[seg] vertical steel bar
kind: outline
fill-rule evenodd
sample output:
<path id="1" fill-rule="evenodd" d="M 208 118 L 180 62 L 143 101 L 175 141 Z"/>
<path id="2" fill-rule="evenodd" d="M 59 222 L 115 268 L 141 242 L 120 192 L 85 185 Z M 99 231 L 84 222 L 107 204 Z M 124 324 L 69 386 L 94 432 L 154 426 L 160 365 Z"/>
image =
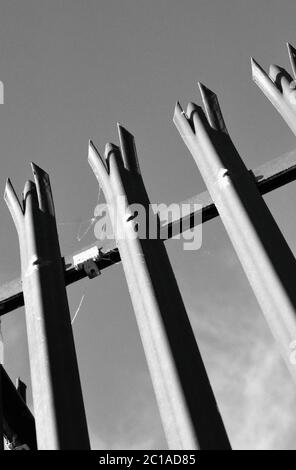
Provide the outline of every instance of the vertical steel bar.
<path id="1" fill-rule="evenodd" d="M 272 332 L 278 343 L 292 376 L 296 381 L 296 369 L 291 360 L 291 345 L 296 338 L 296 291 L 295 287 L 296 269 L 295 259 L 292 253 L 255 184 L 255 180 L 246 168 L 228 134 L 216 95 L 205 86 L 200 85 L 206 116 L 200 107 L 190 103 L 185 114 L 180 105 L 176 105 L 174 117 L 174 121 L 184 141 L 191 153 L 199 169 L 239 258 Z"/>
<path id="2" fill-rule="evenodd" d="M 101 157 L 91 142 L 89 148 L 89 162 L 103 190 L 112 213 L 117 215 L 113 220 L 113 227 L 138 325 L 165 433 L 170 449 L 230 449 L 230 445 L 198 347 L 196 343 L 170 262 L 162 240 L 149 238 L 149 221 L 156 221 L 156 215 L 151 213 L 149 200 L 140 171 L 133 136 L 119 125 L 120 148 L 108 143 L 105 150 L 105 160 Z M 144 207 L 144 213 L 139 214 Z"/>
<path id="3" fill-rule="evenodd" d="M 63 265 L 61 259 L 52 195 L 48 175 L 40 168 L 32 163 L 35 183 L 28 181 L 25 186 L 21 205 L 9 180 L 6 185 L 5 198 L 16 226 L 19 238 L 22 270 L 22 279 L 25 304 L 34 411 L 35 417 L 38 449 L 58 450 L 63 449 L 89 449 L 89 441 L 84 407 L 70 316 L 65 286 Z"/>

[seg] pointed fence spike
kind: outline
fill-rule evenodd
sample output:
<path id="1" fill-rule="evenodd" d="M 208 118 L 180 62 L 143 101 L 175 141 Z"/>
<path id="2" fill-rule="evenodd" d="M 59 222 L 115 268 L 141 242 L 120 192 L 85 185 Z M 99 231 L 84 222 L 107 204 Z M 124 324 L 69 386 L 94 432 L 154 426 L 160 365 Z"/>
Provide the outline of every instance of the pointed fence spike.
<path id="1" fill-rule="evenodd" d="M 217 96 L 215 93 L 200 82 L 198 84 L 202 98 L 203 103 L 208 120 L 212 128 L 216 130 L 221 131 L 228 134 L 228 132 L 224 120 Z"/>
<path id="2" fill-rule="evenodd" d="M 294 46 L 289 43 L 287 43 L 287 45 L 289 56 L 290 62 L 292 69 L 294 77 L 295 80 L 296 78 L 296 50 L 294 47 Z"/>

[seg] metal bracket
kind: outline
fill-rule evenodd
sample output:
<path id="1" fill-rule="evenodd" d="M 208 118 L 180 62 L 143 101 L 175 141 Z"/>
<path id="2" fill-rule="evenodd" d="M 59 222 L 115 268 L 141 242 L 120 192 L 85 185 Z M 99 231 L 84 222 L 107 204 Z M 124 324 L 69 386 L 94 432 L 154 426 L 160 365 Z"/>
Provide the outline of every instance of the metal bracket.
<path id="1" fill-rule="evenodd" d="M 76 270 L 84 270 L 87 275 L 90 279 L 94 278 L 102 274 L 98 267 L 97 262 L 99 261 L 101 254 L 101 249 L 97 246 L 93 246 L 88 249 L 73 256 L 73 263 Z"/>
<path id="2" fill-rule="evenodd" d="M 93 259 L 92 259 L 85 261 L 83 264 L 83 268 L 87 275 L 90 279 L 94 278 L 100 275 L 101 273 L 96 263 Z"/>

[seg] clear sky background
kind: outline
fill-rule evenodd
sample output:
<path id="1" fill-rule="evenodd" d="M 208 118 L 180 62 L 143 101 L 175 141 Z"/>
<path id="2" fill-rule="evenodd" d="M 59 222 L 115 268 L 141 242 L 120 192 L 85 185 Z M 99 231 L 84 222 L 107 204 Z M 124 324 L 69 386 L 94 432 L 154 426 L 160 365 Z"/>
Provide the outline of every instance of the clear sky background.
<path id="1" fill-rule="evenodd" d="M 295 138 L 270 104 L 251 80 L 250 59 L 251 54 L 265 67 L 273 63 L 288 67 L 287 41 L 296 44 L 296 5 L 294 1 L 256 0 L 116 0 L 88 1 L 0 0 L 0 79 L 4 84 L 4 104 L 0 105 L 0 184 L 3 192 L 6 178 L 10 176 L 17 190 L 21 193 L 26 179 L 31 178 L 29 162 L 33 161 L 50 173 L 57 215 L 62 253 L 66 255 L 94 241 L 92 229 L 79 243 L 76 236 L 81 233 L 80 222 L 92 218 L 98 195 L 97 182 L 87 163 L 88 138 L 92 138 L 101 151 L 108 140 L 117 143 L 116 122 L 120 122 L 135 135 L 142 172 L 151 201 L 168 203 L 183 200 L 204 190 L 205 186 L 191 157 L 172 123 L 174 104 L 178 98 L 184 106 L 191 100 L 200 102 L 196 81 L 201 81 L 218 94 L 225 119 L 234 142 L 248 167 L 253 168 L 296 147 Z M 194 252 L 183 251 L 181 241 L 168 241 L 167 247 L 232 445 L 237 449 L 296 449 L 296 392 L 280 357 L 220 220 L 216 219 L 203 225 L 203 248 Z M 93 449 L 162 449 L 166 445 L 121 265 L 117 265 L 103 272 L 99 278 L 83 281 L 67 289 L 72 316 L 85 295 L 73 326 L 92 445 Z M 23 308 L 3 317 L 2 327 L 5 344 L 5 367 L 13 380 L 19 375 L 30 386 L 30 380 L 24 314 Z M 5 282 L 19 275 L 20 267 L 17 234 L 4 200 L 0 204 L 0 282 Z M 295 216 L 296 182 L 265 197 L 294 253 L 296 249 L 296 220 Z"/>

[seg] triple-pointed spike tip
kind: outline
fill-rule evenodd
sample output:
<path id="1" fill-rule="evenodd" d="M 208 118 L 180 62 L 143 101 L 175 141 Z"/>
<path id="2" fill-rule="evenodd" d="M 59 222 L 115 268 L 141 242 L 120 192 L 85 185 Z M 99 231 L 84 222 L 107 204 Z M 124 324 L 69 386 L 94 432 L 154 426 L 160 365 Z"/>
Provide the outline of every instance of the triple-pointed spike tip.
<path id="1" fill-rule="evenodd" d="M 8 177 L 6 180 L 5 189 L 5 193 L 8 189 L 12 188 L 12 183 L 10 178 Z"/>
<path id="2" fill-rule="evenodd" d="M 269 68 L 269 76 L 273 82 L 274 81 L 275 81 L 279 73 L 283 72 L 284 70 L 283 68 L 275 64 L 271 64 Z"/>
<path id="3" fill-rule="evenodd" d="M 124 128 L 121 123 L 118 122 L 116 123 L 117 127 L 117 131 L 119 135 L 119 137 L 121 132 Z"/>
<path id="4" fill-rule="evenodd" d="M 116 161 L 122 166 L 123 164 L 123 162 L 120 147 L 112 143 L 108 142 L 109 143 L 106 143 L 104 152 L 105 160 L 109 169 L 110 169 L 110 158 L 112 154 L 114 156 Z"/>
<path id="5" fill-rule="evenodd" d="M 200 82 L 198 84 L 202 98 L 203 103 L 208 122 L 213 129 L 221 131 L 228 134 L 227 130 L 219 103 L 219 101 L 216 93 L 210 89 Z"/>
<path id="6" fill-rule="evenodd" d="M 256 60 L 252 57 L 250 58 L 251 64 L 252 76 L 253 78 L 257 75 L 259 71 L 263 72 L 263 69 Z"/>
<path id="7" fill-rule="evenodd" d="M 206 86 L 201 82 L 199 80 L 198 85 L 202 98 L 208 98 L 206 97 L 216 96 L 216 93 L 214 92 Z"/>
<path id="8" fill-rule="evenodd" d="M 90 158 L 91 154 L 92 153 L 93 153 L 97 156 L 100 157 L 99 151 L 97 149 L 95 145 L 92 140 L 89 140 L 88 143 L 88 159 Z"/>
<path id="9" fill-rule="evenodd" d="M 92 140 L 90 138 L 88 142 L 88 147 L 92 149 L 93 150 L 98 153 L 98 152 Z"/>
<path id="10" fill-rule="evenodd" d="M 27 180 L 24 187 L 23 194 L 24 199 L 25 199 L 27 195 L 31 192 L 36 190 L 36 187 L 34 182 L 30 180 Z"/>
<path id="11" fill-rule="evenodd" d="M 9 197 L 11 193 L 14 193 L 14 189 L 12 185 L 11 179 L 8 177 L 6 180 L 5 188 L 4 190 L 4 194 L 3 196 L 5 201 L 8 201 Z"/>
<path id="12" fill-rule="evenodd" d="M 119 147 L 116 145 L 112 143 L 108 142 L 107 142 L 105 146 L 105 153 L 107 156 L 110 152 L 114 152 L 119 151 Z"/>
<path id="13" fill-rule="evenodd" d="M 43 171 L 38 165 L 33 162 L 30 162 L 31 168 L 33 172 L 38 173 L 39 171 Z"/>
<path id="14" fill-rule="evenodd" d="M 35 178 L 42 177 L 49 177 L 48 173 L 39 166 L 33 162 L 30 163 L 33 174 Z"/>
<path id="15" fill-rule="evenodd" d="M 194 111 L 201 110 L 202 108 L 194 103 L 195 102 L 189 102 L 187 106 L 186 113 L 189 119 L 191 116 L 191 115 Z"/>
<path id="16" fill-rule="evenodd" d="M 252 77 L 253 81 L 261 88 L 263 88 L 269 80 L 271 81 L 270 77 L 268 75 L 265 71 L 254 58 L 251 57 L 251 61 Z"/>
<path id="17" fill-rule="evenodd" d="M 103 167 L 108 173 L 108 166 L 106 162 L 104 157 L 102 157 L 100 153 L 91 139 L 89 139 L 88 146 L 88 161 L 92 168 L 94 169 L 95 167 L 95 162 L 98 161 L 100 162 Z"/>
<path id="18" fill-rule="evenodd" d="M 296 50 L 295 48 L 291 43 L 287 42 L 287 46 L 289 53 L 290 53 L 295 56 L 296 54 Z"/>
<path id="19" fill-rule="evenodd" d="M 185 114 L 185 113 L 179 101 L 177 101 L 175 105 L 174 112 L 174 116 L 176 116 L 178 114 Z"/>
<path id="20" fill-rule="evenodd" d="M 5 186 L 4 197 L 4 199 L 10 211 L 17 228 L 19 228 L 21 223 L 21 219 L 23 214 L 23 207 L 19 200 L 19 199 L 15 191 L 11 181 L 10 178 L 7 178 Z"/>
<path id="21" fill-rule="evenodd" d="M 130 171 L 140 173 L 140 170 L 138 161 L 136 148 L 134 135 L 124 127 L 121 124 L 117 123 L 118 132 L 121 152 L 122 157 L 125 168 Z"/>
<path id="22" fill-rule="evenodd" d="M 55 215 L 54 206 L 51 189 L 50 180 L 48 173 L 40 167 L 33 162 L 31 162 L 31 168 L 33 173 L 38 197 L 39 207 L 42 212 L 47 213 L 53 216 Z"/>
<path id="23" fill-rule="evenodd" d="M 122 131 L 120 132 L 124 132 L 128 134 L 133 135 L 127 130 L 128 129 L 121 124 L 122 123 L 117 122 L 117 128 L 119 132 Z"/>
<path id="24" fill-rule="evenodd" d="M 186 121 L 187 119 L 187 118 L 186 114 L 181 105 L 179 101 L 177 101 L 174 108 L 173 119 L 173 123 L 176 125 L 177 129 L 180 129 L 184 123 L 184 117 Z"/>
<path id="25" fill-rule="evenodd" d="M 217 96 L 215 92 L 214 92 L 203 84 L 204 83 L 198 82 L 198 85 L 202 99 L 203 104 L 207 112 L 210 111 L 211 103 L 214 101 L 212 100 L 217 100 Z"/>
<path id="26" fill-rule="evenodd" d="M 124 137 L 125 139 L 129 139 L 130 141 L 134 141 L 134 136 L 131 132 L 127 130 L 127 128 L 123 126 L 119 123 L 117 121 L 117 127 L 120 141 L 121 143 L 121 138 Z"/>
<path id="27" fill-rule="evenodd" d="M 287 45 L 289 56 L 290 61 L 292 69 L 294 76 L 295 79 L 296 77 L 296 50 L 288 41 Z"/>

